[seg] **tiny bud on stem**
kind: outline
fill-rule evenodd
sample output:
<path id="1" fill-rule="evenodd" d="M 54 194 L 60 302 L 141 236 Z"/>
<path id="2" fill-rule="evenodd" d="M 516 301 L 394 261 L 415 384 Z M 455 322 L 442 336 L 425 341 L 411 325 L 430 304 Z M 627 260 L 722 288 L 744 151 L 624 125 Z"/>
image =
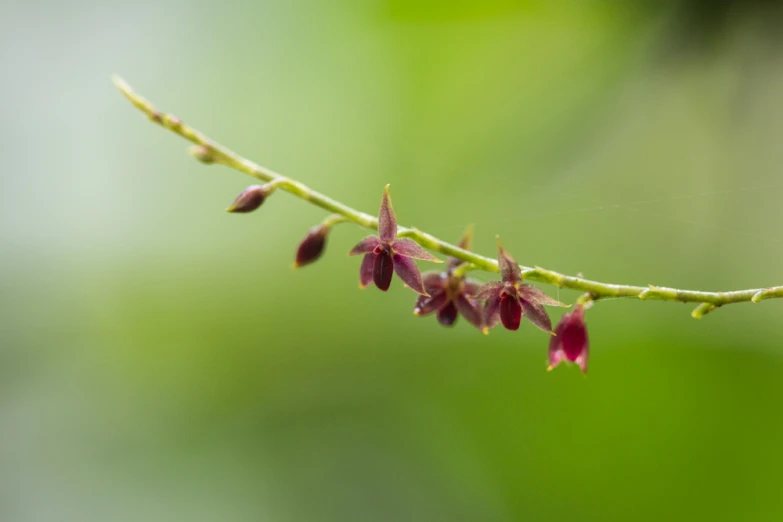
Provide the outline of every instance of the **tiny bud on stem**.
<path id="1" fill-rule="evenodd" d="M 311 229 L 299 245 L 297 251 L 294 266 L 297 268 L 307 265 L 319 259 L 325 250 L 327 235 L 330 229 L 329 225 L 319 224 Z"/>
<path id="2" fill-rule="evenodd" d="M 275 189 L 268 184 L 263 186 L 259 185 L 252 185 L 247 188 L 237 197 L 233 203 L 227 210 L 227 212 L 236 213 L 247 213 L 256 210 Z"/>

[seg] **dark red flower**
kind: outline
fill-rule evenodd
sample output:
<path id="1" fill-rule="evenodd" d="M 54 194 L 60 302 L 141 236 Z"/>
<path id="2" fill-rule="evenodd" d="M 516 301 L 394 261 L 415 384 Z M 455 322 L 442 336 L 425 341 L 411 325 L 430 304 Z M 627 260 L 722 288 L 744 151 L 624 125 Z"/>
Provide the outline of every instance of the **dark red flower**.
<path id="1" fill-rule="evenodd" d="M 413 313 L 418 316 L 425 316 L 437 311 L 437 321 L 444 326 L 452 326 L 456 320 L 460 313 L 472 324 L 481 330 L 483 322 L 480 304 L 473 299 L 480 287 L 480 283 L 467 279 L 463 275 L 455 274 L 455 269 L 464 262 L 450 256 L 447 271 L 442 273 L 434 272 L 428 272 L 423 275 L 424 289 L 430 296 L 422 295 L 418 297 Z M 462 249 L 469 249 L 472 238 L 472 230 L 468 229 L 459 244 Z"/>
<path id="2" fill-rule="evenodd" d="M 518 265 L 498 241 L 498 262 L 502 281 L 489 282 L 482 286 L 477 298 L 486 300 L 484 311 L 484 331 L 488 330 L 501 322 L 508 330 L 517 330 L 523 316 L 535 325 L 549 333 L 553 333 L 550 319 L 543 305 L 566 306 L 562 303 L 550 297 L 539 289 L 530 285 L 522 284 L 521 270 Z"/>
<path id="3" fill-rule="evenodd" d="M 297 250 L 294 266 L 297 268 L 306 265 L 315 261 L 321 256 L 325 248 L 327 235 L 331 227 L 322 223 L 311 228 L 306 236 L 300 244 Z"/>
<path id="4" fill-rule="evenodd" d="M 348 254 L 355 255 L 364 254 L 360 272 L 360 287 L 364 288 L 372 282 L 382 291 L 386 291 L 390 286 L 392 275 L 396 272 L 406 285 L 420 294 L 428 295 L 424 288 L 422 277 L 414 259 L 437 262 L 441 262 L 412 239 L 404 238 L 397 238 L 397 224 L 388 191 L 388 184 L 384 191 L 378 217 L 378 236 L 369 236 L 360 241 Z"/>
<path id="5" fill-rule="evenodd" d="M 584 374 L 586 374 L 589 351 L 589 343 L 586 326 L 584 319 L 584 306 L 579 304 L 573 310 L 562 317 L 556 328 L 556 336 L 551 338 L 549 348 L 549 370 L 553 369 L 564 360 L 577 363 Z"/>

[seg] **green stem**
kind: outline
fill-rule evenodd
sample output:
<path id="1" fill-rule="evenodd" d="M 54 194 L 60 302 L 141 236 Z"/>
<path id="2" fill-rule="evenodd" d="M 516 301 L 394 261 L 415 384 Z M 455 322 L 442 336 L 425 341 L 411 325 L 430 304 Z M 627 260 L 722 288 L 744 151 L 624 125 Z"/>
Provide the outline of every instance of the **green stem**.
<path id="1" fill-rule="evenodd" d="M 340 216 L 339 220 L 335 217 L 330 217 L 334 222 L 351 221 L 365 228 L 378 229 L 377 218 L 348 206 L 311 189 L 306 186 L 247 159 L 212 140 L 173 115 L 157 111 L 151 103 L 137 93 L 121 78 L 114 76 L 113 81 L 119 90 L 152 121 L 194 143 L 191 154 L 204 163 L 219 163 L 265 182 L 273 182 L 277 188 Z M 632 297 L 643 299 L 701 303 L 691 314 L 697 319 L 723 305 L 745 301 L 756 302 L 766 299 L 783 297 L 783 286 L 724 292 L 695 291 L 653 286 L 645 287 L 604 283 L 575 276 L 569 276 L 539 267 L 528 267 L 520 265 L 525 279 L 586 292 L 594 299 Z M 476 269 L 498 273 L 498 265 L 496 260 L 458 247 L 417 229 L 400 227 L 398 233 L 399 237 L 409 237 L 427 249 L 468 262 L 465 270 Z"/>

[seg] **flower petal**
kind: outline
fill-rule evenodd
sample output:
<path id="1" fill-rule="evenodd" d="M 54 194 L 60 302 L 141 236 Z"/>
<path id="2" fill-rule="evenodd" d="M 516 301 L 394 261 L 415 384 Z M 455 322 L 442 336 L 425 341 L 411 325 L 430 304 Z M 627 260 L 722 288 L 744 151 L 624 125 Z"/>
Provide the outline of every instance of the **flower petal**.
<path id="1" fill-rule="evenodd" d="M 373 255 L 375 256 L 373 271 L 373 280 L 378 288 L 383 291 L 387 291 L 390 286 L 394 267 L 394 263 L 391 255 L 386 249 L 382 249 L 379 253 Z"/>
<path id="2" fill-rule="evenodd" d="M 422 274 L 423 284 L 428 293 L 433 294 L 433 290 L 437 289 L 441 289 L 445 288 L 446 280 L 443 273 L 439 272 L 430 271 Z"/>
<path id="3" fill-rule="evenodd" d="M 440 290 L 433 293 L 429 296 L 424 295 L 420 295 L 417 300 L 413 313 L 418 316 L 425 316 L 430 314 L 441 308 L 448 300 L 448 295 L 444 290 Z"/>
<path id="4" fill-rule="evenodd" d="M 503 282 L 512 283 L 518 282 L 522 280 L 520 268 L 518 264 L 503 247 L 498 239 L 498 260 L 499 268 Z"/>
<path id="5" fill-rule="evenodd" d="M 527 284 L 524 284 L 519 287 L 518 291 L 520 298 L 532 303 L 534 303 L 551 306 L 558 306 L 568 308 L 569 306 L 551 297 L 538 288 Z"/>
<path id="6" fill-rule="evenodd" d="M 388 183 L 385 188 L 379 212 L 378 223 L 378 229 L 381 240 L 385 242 L 391 242 L 397 237 L 397 223 L 388 190 L 389 186 Z"/>
<path id="7" fill-rule="evenodd" d="M 428 295 L 424 288 L 420 272 L 415 262 L 409 258 L 395 253 L 393 257 L 394 261 L 393 264 L 394 270 L 400 278 L 405 284 L 418 293 Z"/>
<path id="8" fill-rule="evenodd" d="M 547 369 L 550 371 L 556 367 L 562 362 L 565 357 L 561 347 L 561 338 L 558 332 L 558 336 L 552 336 L 550 340 L 548 352 L 548 357 L 549 365 Z"/>
<path id="9" fill-rule="evenodd" d="M 463 284 L 463 290 L 464 294 L 468 297 L 475 298 L 481 292 L 482 283 L 471 279 L 466 279 Z"/>
<path id="10" fill-rule="evenodd" d="M 364 288 L 368 286 L 373 280 L 374 264 L 376 255 L 372 253 L 369 253 L 364 256 L 360 269 L 360 288 Z"/>
<path id="11" fill-rule="evenodd" d="M 528 319 L 532 323 L 547 333 L 553 334 L 552 330 L 551 321 L 546 311 L 542 305 L 530 302 L 520 298 L 521 305 L 524 312 L 524 317 Z"/>
<path id="12" fill-rule="evenodd" d="M 481 329 L 483 325 L 482 316 L 478 303 L 469 301 L 463 294 L 458 294 L 454 300 L 457 309 L 463 317 L 471 323 L 474 327 Z"/>
<path id="13" fill-rule="evenodd" d="M 493 281 L 484 284 L 478 291 L 475 296 L 475 298 L 481 300 L 490 299 L 496 296 L 498 296 L 505 286 L 505 284 L 499 281 Z"/>
<path id="14" fill-rule="evenodd" d="M 518 298 L 504 293 L 501 296 L 500 307 L 500 319 L 505 328 L 514 331 L 519 328 L 522 315 L 522 307 Z"/>
<path id="15" fill-rule="evenodd" d="M 587 346 L 585 346 L 585 349 L 581 355 L 574 361 L 580 368 L 583 374 L 587 374 L 588 351 Z"/>
<path id="16" fill-rule="evenodd" d="M 394 240 L 391 244 L 393 252 L 410 258 L 440 263 L 443 262 L 430 253 L 413 240 L 408 238 L 399 238 Z"/>
<path id="17" fill-rule="evenodd" d="M 364 254 L 371 252 L 381 243 L 378 236 L 367 236 L 354 246 L 348 255 L 351 256 L 355 255 Z"/>
<path id="18" fill-rule="evenodd" d="M 499 292 L 489 297 L 484 308 L 484 318 L 482 330 L 486 335 L 487 331 L 497 325 L 500 320 L 500 307 L 501 297 Z"/>
<path id="19" fill-rule="evenodd" d="M 458 311 L 453 302 L 449 301 L 446 305 L 439 309 L 437 315 L 437 319 L 440 324 L 444 326 L 452 326 L 456 320 L 458 315 Z"/>

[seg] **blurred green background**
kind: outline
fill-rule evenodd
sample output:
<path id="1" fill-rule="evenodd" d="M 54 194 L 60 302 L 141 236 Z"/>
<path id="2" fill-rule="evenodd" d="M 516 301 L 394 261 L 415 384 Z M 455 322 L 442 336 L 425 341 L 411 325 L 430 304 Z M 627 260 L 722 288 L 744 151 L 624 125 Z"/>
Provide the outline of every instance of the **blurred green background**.
<path id="1" fill-rule="evenodd" d="M 690 305 L 626 300 L 602 301 L 587 314 L 592 344 L 589 379 L 572 366 L 545 373 L 547 337 L 527 323 L 516 333 L 496 329 L 486 338 L 462 321 L 452 330 L 411 314 L 415 296 L 396 280 L 390 292 L 356 289 L 359 260 L 343 255 L 365 232 L 349 225 L 334 229 L 324 260 L 297 272 L 290 270 L 296 244 L 324 213 L 281 192 L 248 217 L 223 212 L 251 179 L 219 167 L 204 167 L 187 156 L 185 141 L 150 124 L 115 91 L 108 77 L 117 72 L 152 101 L 239 152 L 364 211 L 376 211 L 383 185 L 390 182 L 399 220 L 452 241 L 475 222 L 478 250 L 491 255 L 497 233 L 520 262 L 611 282 L 725 290 L 783 284 L 780 203 L 783 119 L 783 52 L 780 11 L 775 2 L 707 1 L 331 1 L 128 2 L 3 0 L 0 21 L 0 152 L 0 521 L 542 521 L 783 521 L 783 349 L 780 342 L 782 303 L 740 304 L 692 321 Z M 559 297 L 571 302 L 579 294 L 562 290 Z"/>

